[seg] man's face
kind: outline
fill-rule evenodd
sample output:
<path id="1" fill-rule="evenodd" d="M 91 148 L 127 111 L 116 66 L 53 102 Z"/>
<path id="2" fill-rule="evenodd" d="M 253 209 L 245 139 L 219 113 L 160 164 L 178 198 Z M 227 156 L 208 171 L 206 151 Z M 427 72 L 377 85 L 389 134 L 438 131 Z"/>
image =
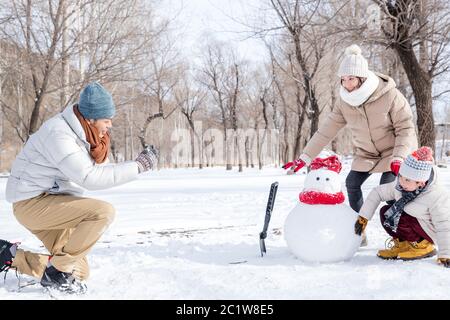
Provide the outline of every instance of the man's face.
<path id="1" fill-rule="evenodd" d="M 98 129 L 99 133 L 99 137 L 102 138 L 104 137 L 110 128 L 112 128 L 112 119 L 101 119 L 93 120 L 91 119 L 90 121 L 91 125 L 92 125 Z"/>
<path id="2" fill-rule="evenodd" d="M 399 176 L 399 182 L 401 186 L 404 190 L 409 192 L 414 191 L 420 187 L 424 187 L 426 182 L 424 181 L 419 181 L 411 180 L 402 176 Z"/>

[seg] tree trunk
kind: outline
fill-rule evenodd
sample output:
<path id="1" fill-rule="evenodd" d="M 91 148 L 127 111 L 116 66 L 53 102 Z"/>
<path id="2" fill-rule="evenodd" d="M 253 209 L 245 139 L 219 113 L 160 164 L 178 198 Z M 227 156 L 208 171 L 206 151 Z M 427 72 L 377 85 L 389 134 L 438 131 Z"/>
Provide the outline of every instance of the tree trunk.
<path id="1" fill-rule="evenodd" d="M 203 167 L 203 155 L 202 140 L 200 136 L 196 133 L 193 133 L 196 135 L 198 143 L 198 148 L 199 148 L 198 152 L 199 156 L 199 166 L 198 164 L 199 169 L 202 169 Z"/>
<path id="2" fill-rule="evenodd" d="M 287 108 L 285 108 L 284 113 L 284 145 L 283 158 L 283 162 L 286 163 L 290 161 L 289 148 L 289 131 L 288 116 L 288 112 Z"/>
<path id="3" fill-rule="evenodd" d="M 130 153 L 129 158 L 130 160 L 134 158 L 134 152 L 133 126 L 133 119 L 132 108 L 129 108 L 128 112 L 127 113 L 129 126 L 128 127 L 129 131 L 130 147 Z"/>
<path id="4" fill-rule="evenodd" d="M 237 151 L 238 167 L 238 172 L 243 172 L 243 168 L 241 156 L 239 141 L 237 132 L 235 129 L 234 138 L 235 146 Z"/>
<path id="5" fill-rule="evenodd" d="M 190 133 L 191 147 L 191 165 L 193 169 L 195 166 L 195 129 L 194 124 L 192 120 L 189 116 L 185 114 L 186 117 L 189 125 L 191 134 Z"/>
<path id="6" fill-rule="evenodd" d="M 436 137 L 433 114 L 432 103 L 432 80 L 428 73 L 423 70 L 420 65 L 413 50 L 411 41 L 406 41 L 405 45 L 395 45 L 395 49 L 399 56 L 413 91 L 416 104 L 418 133 L 419 144 L 422 146 L 428 146 L 435 150 L 435 141 Z"/>
<path id="7" fill-rule="evenodd" d="M 226 170 L 232 170 L 231 157 L 230 153 L 229 155 L 230 150 L 229 145 L 228 146 L 229 141 L 226 127 L 224 127 L 224 148 L 226 163 Z"/>
<path id="8" fill-rule="evenodd" d="M 69 81 L 69 67 L 67 49 L 67 20 L 66 18 L 67 4 L 65 0 L 61 1 L 62 11 L 62 26 L 61 49 L 61 70 L 62 68 L 61 81 L 60 106 L 62 112 L 65 108 L 67 101 L 67 90 L 66 86 L 68 85 Z"/>
<path id="9" fill-rule="evenodd" d="M 304 122 L 306 114 L 306 110 L 305 105 L 307 100 L 307 96 L 304 97 L 303 101 L 300 100 L 300 93 L 299 88 L 297 88 L 296 99 L 298 111 L 297 113 L 298 117 L 297 130 L 295 141 L 293 160 L 300 156 L 300 151 L 302 148 L 302 129 Z"/>
<path id="10" fill-rule="evenodd" d="M 260 133 L 259 135 L 258 125 L 255 126 L 256 135 L 256 139 L 257 153 L 258 163 L 258 167 L 261 171 L 262 167 L 261 154 L 261 152 Z"/>
<path id="11" fill-rule="evenodd" d="M 246 168 L 249 168 L 249 137 L 247 136 L 245 140 L 244 147 L 245 145 L 245 160 Z"/>

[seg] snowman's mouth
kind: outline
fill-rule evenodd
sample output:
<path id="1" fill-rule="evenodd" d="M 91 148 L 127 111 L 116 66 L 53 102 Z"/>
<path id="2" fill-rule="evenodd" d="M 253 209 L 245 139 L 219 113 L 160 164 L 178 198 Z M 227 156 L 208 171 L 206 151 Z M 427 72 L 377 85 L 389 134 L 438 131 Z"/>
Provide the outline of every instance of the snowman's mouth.
<path id="1" fill-rule="evenodd" d="M 314 191 L 310 189 L 311 190 L 300 192 L 299 197 L 300 202 L 312 205 L 317 204 L 340 204 L 344 202 L 345 201 L 345 197 L 343 193 L 342 192 L 332 193 L 326 193 L 319 191 Z"/>

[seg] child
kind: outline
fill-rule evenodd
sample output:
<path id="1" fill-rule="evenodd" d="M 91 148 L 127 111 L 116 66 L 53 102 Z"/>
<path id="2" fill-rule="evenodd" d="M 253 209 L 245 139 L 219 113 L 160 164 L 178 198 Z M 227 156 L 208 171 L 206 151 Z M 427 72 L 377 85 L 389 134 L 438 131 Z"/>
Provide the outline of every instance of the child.
<path id="1" fill-rule="evenodd" d="M 359 217 L 355 224 L 355 233 L 360 235 L 375 212 L 381 201 L 395 200 L 395 204 L 383 206 L 380 210 L 380 217 L 382 225 L 386 232 L 393 237 L 391 241 L 392 247 L 385 250 L 379 250 L 377 256 L 383 259 L 391 259 L 414 260 L 432 256 L 436 254 L 434 243 L 439 247 L 438 261 L 446 267 L 450 267 L 450 204 L 449 195 L 444 186 L 440 184 L 438 170 L 433 164 L 432 150 L 428 147 L 422 147 L 408 156 L 401 165 L 398 178 L 394 182 L 378 186 L 371 191 L 361 209 Z"/>

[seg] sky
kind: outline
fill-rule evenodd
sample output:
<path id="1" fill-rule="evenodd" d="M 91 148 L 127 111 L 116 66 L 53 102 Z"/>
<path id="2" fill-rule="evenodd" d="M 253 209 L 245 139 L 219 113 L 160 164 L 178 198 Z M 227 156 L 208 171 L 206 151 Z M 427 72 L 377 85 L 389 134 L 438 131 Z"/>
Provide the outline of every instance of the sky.
<path id="1" fill-rule="evenodd" d="M 264 45 L 261 40 L 251 37 L 251 29 L 249 26 L 254 25 L 258 18 L 261 6 L 261 1 L 253 0 L 165 0 L 158 2 L 157 7 L 158 13 L 169 18 L 174 18 L 173 24 L 176 28 L 175 33 L 180 35 L 179 45 L 185 54 L 192 55 L 198 57 L 201 53 L 200 49 L 206 42 L 207 37 L 212 37 L 220 41 L 226 42 L 237 50 L 240 57 L 252 61 L 261 61 L 264 57 L 265 52 Z"/>

